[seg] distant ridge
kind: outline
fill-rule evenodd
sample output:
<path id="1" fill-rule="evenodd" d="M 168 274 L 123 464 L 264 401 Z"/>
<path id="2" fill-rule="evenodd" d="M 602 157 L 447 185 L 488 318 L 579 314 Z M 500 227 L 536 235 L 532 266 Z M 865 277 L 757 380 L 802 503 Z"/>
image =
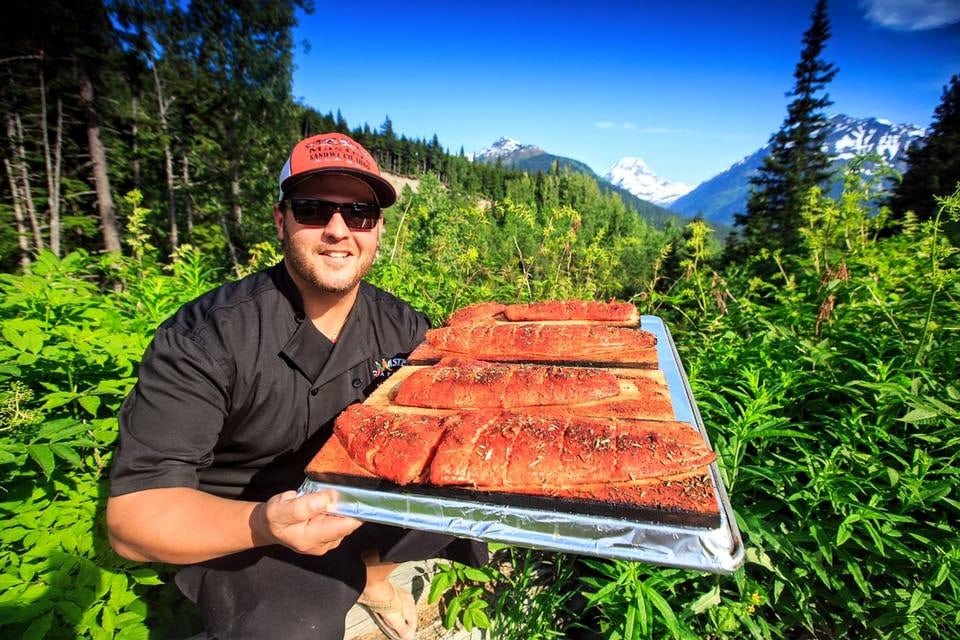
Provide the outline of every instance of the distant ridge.
<path id="1" fill-rule="evenodd" d="M 472 154 L 472 160 L 492 165 L 499 162 L 504 166 L 534 174 L 538 172 L 548 173 L 556 163 L 560 168 L 587 175 L 593 178 L 603 193 L 614 193 L 620 196 L 626 205 L 636 210 L 643 218 L 656 227 L 664 227 L 669 221 L 684 223 L 683 217 L 656 204 L 638 197 L 623 187 L 614 184 L 596 174 L 587 164 L 571 158 L 550 154 L 538 146 L 523 144 L 516 140 L 508 137 L 501 137 L 490 146 Z"/>
<path id="2" fill-rule="evenodd" d="M 904 172 L 907 149 L 921 141 L 926 132 L 922 127 L 906 124 L 895 124 L 887 120 L 875 118 L 858 118 L 837 114 L 829 118 L 826 148 L 832 161 L 834 171 L 838 172 L 856 157 L 869 154 L 877 154 L 884 162 L 899 172 Z M 769 152 L 768 144 L 702 184 L 670 205 L 671 210 L 689 216 L 702 215 L 706 220 L 719 225 L 732 225 L 734 214 L 745 212 L 750 186 L 749 179 L 762 166 L 763 160 Z"/>

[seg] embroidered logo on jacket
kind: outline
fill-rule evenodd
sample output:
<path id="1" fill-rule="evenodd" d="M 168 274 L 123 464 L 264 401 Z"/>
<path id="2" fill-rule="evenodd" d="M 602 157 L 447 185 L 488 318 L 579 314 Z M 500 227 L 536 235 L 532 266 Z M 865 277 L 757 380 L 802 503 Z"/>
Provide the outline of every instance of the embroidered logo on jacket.
<path id="1" fill-rule="evenodd" d="M 389 376 L 397 369 L 406 364 L 407 360 L 405 358 L 395 357 L 393 358 L 383 358 L 378 362 L 375 363 L 372 373 L 375 379 Z"/>

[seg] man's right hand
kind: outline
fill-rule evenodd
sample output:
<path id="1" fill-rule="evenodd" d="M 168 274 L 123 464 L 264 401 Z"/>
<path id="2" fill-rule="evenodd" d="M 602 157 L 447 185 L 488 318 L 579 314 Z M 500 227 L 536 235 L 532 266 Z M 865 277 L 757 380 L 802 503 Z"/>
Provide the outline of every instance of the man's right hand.
<path id="1" fill-rule="evenodd" d="M 361 525 L 363 521 L 328 513 L 327 508 L 333 503 L 334 495 L 329 490 L 299 496 L 295 491 L 288 491 L 270 498 L 267 502 L 257 505 L 251 513 L 251 526 L 256 544 L 281 544 L 303 554 L 322 555 L 337 547 L 343 539 Z"/>
<path id="2" fill-rule="evenodd" d="M 282 493 L 263 503 L 222 498 L 191 488 L 173 487 L 152 489 L 111 497 L 107 500 L 107 524 L 110 543 L 120 555 L 134 561 L 191 564 L 265 545 L 281 544 L 301 553 L 320 555 L 338 546 L 344 537 L 363 524 L 355 519 L 330 514 L 325 510 L 333 503 L 333 492 L 318 492 L 298 497 L 294 491 Z"/>

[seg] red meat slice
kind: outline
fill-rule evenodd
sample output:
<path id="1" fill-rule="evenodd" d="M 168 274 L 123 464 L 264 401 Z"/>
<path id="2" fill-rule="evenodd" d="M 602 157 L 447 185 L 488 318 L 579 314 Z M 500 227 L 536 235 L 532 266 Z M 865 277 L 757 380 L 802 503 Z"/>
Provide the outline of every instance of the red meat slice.
<path id="1" fill-rule="evenodd" d="M 334 426 L 334 432 L 351 458 L 364 469 L 398 484 L 407 484 L 416 480 L 423 474 L 432 456 L 443 431 L 440 417 L 387 412 L 356 404 L 349 407 L 337 419 Z"/>
<path id="2" fill-rule="evenodd" d="M 398 386 L 393 401 L 400 405 L 418 407 L 450 409 L 510 408 L 530 406 L 563 405 L 615 397 L 621 392 L 617 377 L 608 371 L 597 369 L 540 365 L 503 364 L 451 358 L 443 360 L 437 365 L 414 372 Z"/>
<path id="3" fill-rule="evenodd" d="M 509 305 L 503 311 L 505 318 L 511 321 L 554 321 L 577 320 L 634 323 L 639 322 L 639 313 L 634 304 L 626 302 L 607 302 L 572 300 L 560 300 L 521 304 Z"/>
<path id="4" fill-rule="evenodd" d="M 346 451 L 338 437 L 331 437 L 324 444 L 305 469 L 306 474 L 313 478 L 322 480 L 331 475 L 336 476 L 351 476 L 367 478 L 373 478 L 377 476 L 355 462 Z"/>
<path id="5" fill-rule="evenodd" d="M 447 419 L 445 433 L 438 446 L 430 470 L 430 482 L 437 485 L 465 485 L 486 490 L 522 491 L 527 488 L 548 486 L 558 490 L 602 483 L 630 483 L 646 478 L 661 478 L 685 473 L 708 464 L 715 459 L 715 454 L 707 448 L 699 433 L 686 423 L 588 418 L 547 412 L 501 412 L 480 411 L 459 415 L 456 420 Z"/>
<path id="6" fill-rule="evenodd" d="M 494 322 L 495 316 L 503 311 L 506 305 L 495 302 L 482 302 L 466 306 L 452 313 L 446 322 L 446 326 L 467 326 L 484 323 L 490 323 Z"/>
<path id="7" fill-rule="evenodd" d="M 650 332 L 631 328 L 591 325 L 557 325 L 529 323 L 506 323 L 460 327 L 443 327 L 427 331 L 425 343 L 436 353 L 496 361 L 516 359 L 543 360 L 589 360 L 593 357 L 612 357 L 626 361 L 646 359 L 648 352 L 656 346 L 656 337 Z"/>

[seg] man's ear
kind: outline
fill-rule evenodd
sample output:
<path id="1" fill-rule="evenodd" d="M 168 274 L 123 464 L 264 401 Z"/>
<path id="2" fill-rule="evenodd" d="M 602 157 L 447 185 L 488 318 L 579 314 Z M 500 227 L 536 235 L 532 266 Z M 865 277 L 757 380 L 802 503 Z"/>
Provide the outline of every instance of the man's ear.
<path id="1" fill-rule="evenodd" d="M 273 206 L 273 216 L 278 239 L 283 240 L 284 224 L 283 226 L 284 214 L 281 205 L 278 203 Z"/>

